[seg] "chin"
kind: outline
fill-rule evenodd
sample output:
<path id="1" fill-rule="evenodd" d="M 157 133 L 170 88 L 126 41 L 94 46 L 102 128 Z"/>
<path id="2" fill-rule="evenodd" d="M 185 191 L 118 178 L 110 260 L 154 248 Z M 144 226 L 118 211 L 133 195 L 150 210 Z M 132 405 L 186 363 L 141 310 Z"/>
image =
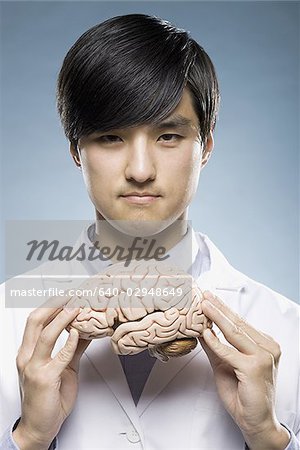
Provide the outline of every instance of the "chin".
<path id="1" fill-rule="evenodd" d="M 114 228 L 123 233 L 130 236 L 137 237 L 135 236 L 145 237 L 154 235 L 159 233 L 169 226 L 170 222 L 165 220 L 161 220 L 149 219 L 148 217 L 144 218 L 136 217 L 128 218 L 122 220 L 109 220 L 109 222 Z"/>

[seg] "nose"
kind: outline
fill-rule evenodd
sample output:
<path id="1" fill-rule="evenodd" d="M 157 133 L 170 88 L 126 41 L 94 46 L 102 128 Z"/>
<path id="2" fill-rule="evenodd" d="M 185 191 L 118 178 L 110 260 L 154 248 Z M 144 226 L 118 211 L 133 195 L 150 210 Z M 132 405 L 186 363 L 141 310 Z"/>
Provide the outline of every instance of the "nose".
<path id="1" fill-rule="evenodd" d="M 153 150 L 147 140 L 146 137 L 140 137 L 132 141 L 128 154 L 128 157 L 125 172 L 125 176 L 127 180 L 132 180 L 141 183 L 154 180 L 156 176 L 156 170 L 155 166 Z"/>

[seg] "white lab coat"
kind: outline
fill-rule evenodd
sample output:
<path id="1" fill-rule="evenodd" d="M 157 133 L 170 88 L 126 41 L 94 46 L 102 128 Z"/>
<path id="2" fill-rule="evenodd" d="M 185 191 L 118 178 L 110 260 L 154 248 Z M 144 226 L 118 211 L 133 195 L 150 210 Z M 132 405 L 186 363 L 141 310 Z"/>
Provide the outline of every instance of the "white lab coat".
<path id="1" fill-rule="evenodd" d="M 74 410 L 63 425 L 58 436 L 58 450 L 118 449 L 147 450 L 185 449 L 244 450 L 244 441 L 241 432 L 224 408 L 217 394 L 212 371 L 205 353 L 199 344 L 189 355 L 173 359 L 166 363 L 156 361 L 137 406 L 133 402 L 118 356 L 112 353 L 109 337 L 92 341 L 81 360 L 80 377 L 78 398 Z M 299 306 L 261 284 L 256 282 L 234 269 L 210 240 L 198 232 L 197 239 L 204 241 L 210 251 L 211 269 L 203 275 L 199 283 L 208 286 L 234 310 L 256 327 L 272 336 L 281 345 L 282 351 L 277 383 L 277 399 L 276 410 L 278 419 L 299 435 L 300 423 L 299 392 Z M 16 354 L 21 342 L 26 319 L 30 310 L 22 309 L 4 308 L 4 285 L 2 286 L 1 337 L 1 366 L 0 403 L 2 408 L 0 434 L 21 415 L 17 372 L 15 365 Z M 67 336 L 67 331 L 58 340 L 56 349 L 62 348 Z"/>

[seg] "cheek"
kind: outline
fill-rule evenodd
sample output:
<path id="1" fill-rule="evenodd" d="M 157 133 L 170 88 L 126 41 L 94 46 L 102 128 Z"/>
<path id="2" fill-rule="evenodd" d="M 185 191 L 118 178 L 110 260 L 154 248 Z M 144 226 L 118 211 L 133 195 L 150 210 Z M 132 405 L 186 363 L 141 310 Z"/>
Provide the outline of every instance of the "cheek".
<path id="1" fill-rule="evenodd" d="M 181 192 L 182 197 L 184 194 L 188 196 L 193 195 L 197 187 L 200 172 L 202 151 L 200 143 L 193 143 L 195 144 L 186 145 L 179 149 L 178 153 L 172 159 L 165 163 L 165 168 L 168 167 L 166 173 L 178 194 Z"/>
<path id="2" fill-rule="evenodd" d="M 100 152 L 92 151 L 86 152 L 82 151 L 81 157 L 82 165 L 82 171 L 85 183 L 88 190 L 91 194 L 98 191 L 104 185 L 106 190 L 111 186 L 111 181 L 109 184 L 108 180 L 111 179 L 112 168 L 117 166 L 111 157 L 101 155 Z"/>

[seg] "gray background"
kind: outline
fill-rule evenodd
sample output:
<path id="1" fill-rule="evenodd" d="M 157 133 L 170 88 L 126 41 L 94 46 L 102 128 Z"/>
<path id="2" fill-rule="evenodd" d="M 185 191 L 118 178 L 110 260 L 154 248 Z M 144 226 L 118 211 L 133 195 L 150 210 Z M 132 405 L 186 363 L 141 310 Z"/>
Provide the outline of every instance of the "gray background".
<path id="1" fill-rule="evenodd" d="M 86 192 L 80 172 L 75 168 L 68 154 L 68 146 L 61 129 L 55 107 L 55 81 L 65 53 L 73 43 L 86 29 L 99 22 L 115 15 L 130 13 L 146 13 L 160 16 L 189 31 L 209 53 L 217 69 L 222 93 L 222 104 L 216 131 L 214 155 L 201 174 L 198 192 L 190 209 L 190 217 L 195 228 L 207 234 L 236 268 L 294 300 L 298 301 L 298 231 L 299 209 L 298 205 L 299 43 L 299 3 L 293 2 L 108 2 L 1 2 L 1 136 L 2 158 L 2 210 L 4 219 L 93 219 L 94 211 Z"/>

